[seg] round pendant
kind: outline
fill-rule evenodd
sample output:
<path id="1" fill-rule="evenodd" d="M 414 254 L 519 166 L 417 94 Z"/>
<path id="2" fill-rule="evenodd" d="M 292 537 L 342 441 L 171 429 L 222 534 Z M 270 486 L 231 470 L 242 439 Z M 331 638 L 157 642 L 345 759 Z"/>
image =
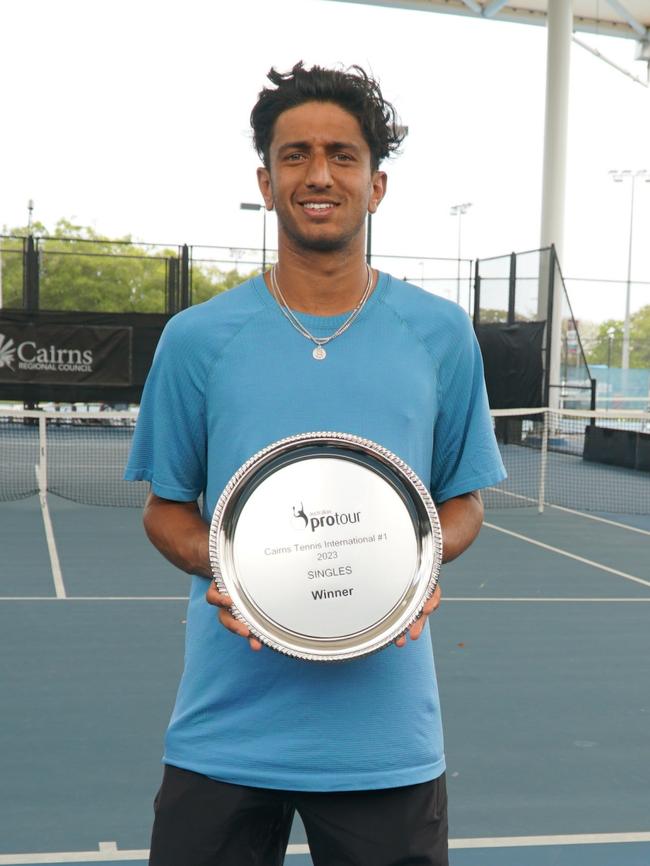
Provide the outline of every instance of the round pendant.
<path id="1" fill-rule="evenodd" d="M 326 358 L 327 353 L 323 346 L 317 345 L 313 350 L 312 354 L 314 359 L 318 360 L 322 360 Z"/>

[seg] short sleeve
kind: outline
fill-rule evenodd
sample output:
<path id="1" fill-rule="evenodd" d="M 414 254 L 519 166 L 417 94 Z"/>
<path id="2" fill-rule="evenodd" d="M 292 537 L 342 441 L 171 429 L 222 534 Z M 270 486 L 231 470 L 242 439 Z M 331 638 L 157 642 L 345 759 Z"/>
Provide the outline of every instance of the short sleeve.
<path id="1" fill-rule="evenodd" d="M 162 498 L 180 501 L 195 501 L 205 489 L 207 447 L 205 399 L 205 361 L 201 358 L 200 342 L 192 325 L 193 318 L 181 312 L 168 323 L 160 339 L 144 389 L 130 454 L 124 476 L 126 480 L 145 480 L 150 482 L 152 491 Z"/>
<path id="2" fill-rule="evenodd" d="M 450 498 L 498 483 L 507 477 L 494 435 L 485 385 L 482 358 L 469 318 L 463 313 L 457 320 L 458 331 L 446 358 L 441 362 L 438 397 L 439 410 L 435 425 L 431 477 L 431 489 L 435 501 L 440 503 Z"/>

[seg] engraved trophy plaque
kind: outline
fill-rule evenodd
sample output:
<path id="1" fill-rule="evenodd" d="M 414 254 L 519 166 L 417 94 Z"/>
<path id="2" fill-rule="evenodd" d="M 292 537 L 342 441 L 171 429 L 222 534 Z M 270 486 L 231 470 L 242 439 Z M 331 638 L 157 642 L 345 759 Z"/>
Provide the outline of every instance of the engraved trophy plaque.
<path id="1" fill-rule="evenodd" d="M 337 661 L 363 656 L 383 648 L 409 629 L 436 588 L 442 557 L 441 531 L 436 510 L 427 488 L 407 464 L 382 446 L 361 437 L 337 432 L 317 432 L 292 436 L 269 445 L 246 462 L 227 484 L 215 508 L 210 530 L 210 558 L 216 585 L 233 600 L 233 612 L 263 644 L 293 657 L 315 661 Z"/>

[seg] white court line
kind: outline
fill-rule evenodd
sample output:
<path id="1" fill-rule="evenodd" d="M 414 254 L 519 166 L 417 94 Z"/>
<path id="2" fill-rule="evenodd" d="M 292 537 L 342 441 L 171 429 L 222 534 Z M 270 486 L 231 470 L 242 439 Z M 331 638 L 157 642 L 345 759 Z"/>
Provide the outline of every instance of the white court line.
<path id="1" fill-rule="evenodd" d="M 34 468 L 39 482 L 39 497 L 49 556 L 56 597 L 58 599 L 66 599 L 66 593 L 52 525 L 45 489 L 41 482 L 40 468 L 37 464 Z"/>
<path id="2" fill-rule="evenodd" d="M 69 602 L 82 601 L 183 601 L 188 602 L 188 596 L 166 596 L 162 597 L 150 596 L 138 596 L 134 597 L 130 596 L 107 596 L 85 597 L 66 596 L 64 600 Z M 0 602 L 11 601 L 56 601 L 60 599 L 52 596 L 42 597 L 38 596 L 0 596 Z"/>
<path id="3" fill-rule="evenodd" d="M 620 528 L 631 531 L 650 536 L 650 530 L 647 530 L 599 516 L 567 507 L 554 504 L 547 502 L 543 502 L 545 508 L 551 508 L 572 514 L 590 520 L 600 522 Z M 538 500 L 522 495 L 492 487 L 490 490 L 495 491 L 501 495 L 524 500 L 528 502 L 533 506 L 538 506 Z"/>
<path id="4" fill-rule="evenodd" d="M 603 597 L 487 597 L 448 597 L 442 596 L 442 603 L 447 602 L 495 602 L 558 603 L 573 602 L 584 603 L 588 602 L 599 603 L 629 603 L 650 602 L 650 596 L 618 598 L 611 597 L 607 598 Z"/>
<path id="5" fill-rule="evenodd" d="M 568 845 L 616 844 L 650 842 L 650 832 L 635 832 L 631 833 L 581 834 L 550 836 L 462 838 L 449 840 L 449 849 L 464 849 L 516 847 L 542 847 Z M 38 853 L 0 854 L 0 866 L 31 866 L 31 864 L 45 864 L 89 862 L 143 861 L 148 859 L 149 851 L 145 849 L 119 850 L 115 842 L 100 842 L 97 851 L 85 851 Z M 287 855 L 309 854 L 309 846 L 305 844 L 290 844 L 287 849 Z"/>
<path id="6" fill-rule="evenodd" d="M 645 586 L 650 587 L 650 581 L 626 573 L 589 559 L 571 553 L 560 548 L 555 547 L 521 534 L 503 528 L 487 522 L 483 522 L 484 526 L 555 553 L 601 570 L 640 584 Z"/>
<path id="7" fill-rule="evenodd" d="M 576 515 L 584 518 L 603 523 L 627 530 L 650 536 L 650 530 L 647 530 L 599 516 L 557 505 L 548 505 L 548 507 Z"/>
<path id="8" fill-rule="evenodd" d="M 498 837 L 451 839 L 448 844 L 450 849 L 518 847 L 576 845 L 603 844 L 613 844 L 641 842 L 650 842 L 650 832 L 637 832 L 635 833 L 579 834 L 551 836 L 509 837 Z"/>

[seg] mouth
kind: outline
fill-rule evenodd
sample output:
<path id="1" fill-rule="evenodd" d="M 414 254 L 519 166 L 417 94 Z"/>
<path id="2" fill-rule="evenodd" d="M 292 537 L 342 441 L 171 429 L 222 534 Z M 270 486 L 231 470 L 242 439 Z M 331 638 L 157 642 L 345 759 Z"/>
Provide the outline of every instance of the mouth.
<path id="1" fill-rule="evenodd" d="M 331 201 L 304 201 L 299 203 L 305 213 L 309 215 L 310 218 L 321 218 L 329 215 L 338 207 L 338 203 Z"/>

